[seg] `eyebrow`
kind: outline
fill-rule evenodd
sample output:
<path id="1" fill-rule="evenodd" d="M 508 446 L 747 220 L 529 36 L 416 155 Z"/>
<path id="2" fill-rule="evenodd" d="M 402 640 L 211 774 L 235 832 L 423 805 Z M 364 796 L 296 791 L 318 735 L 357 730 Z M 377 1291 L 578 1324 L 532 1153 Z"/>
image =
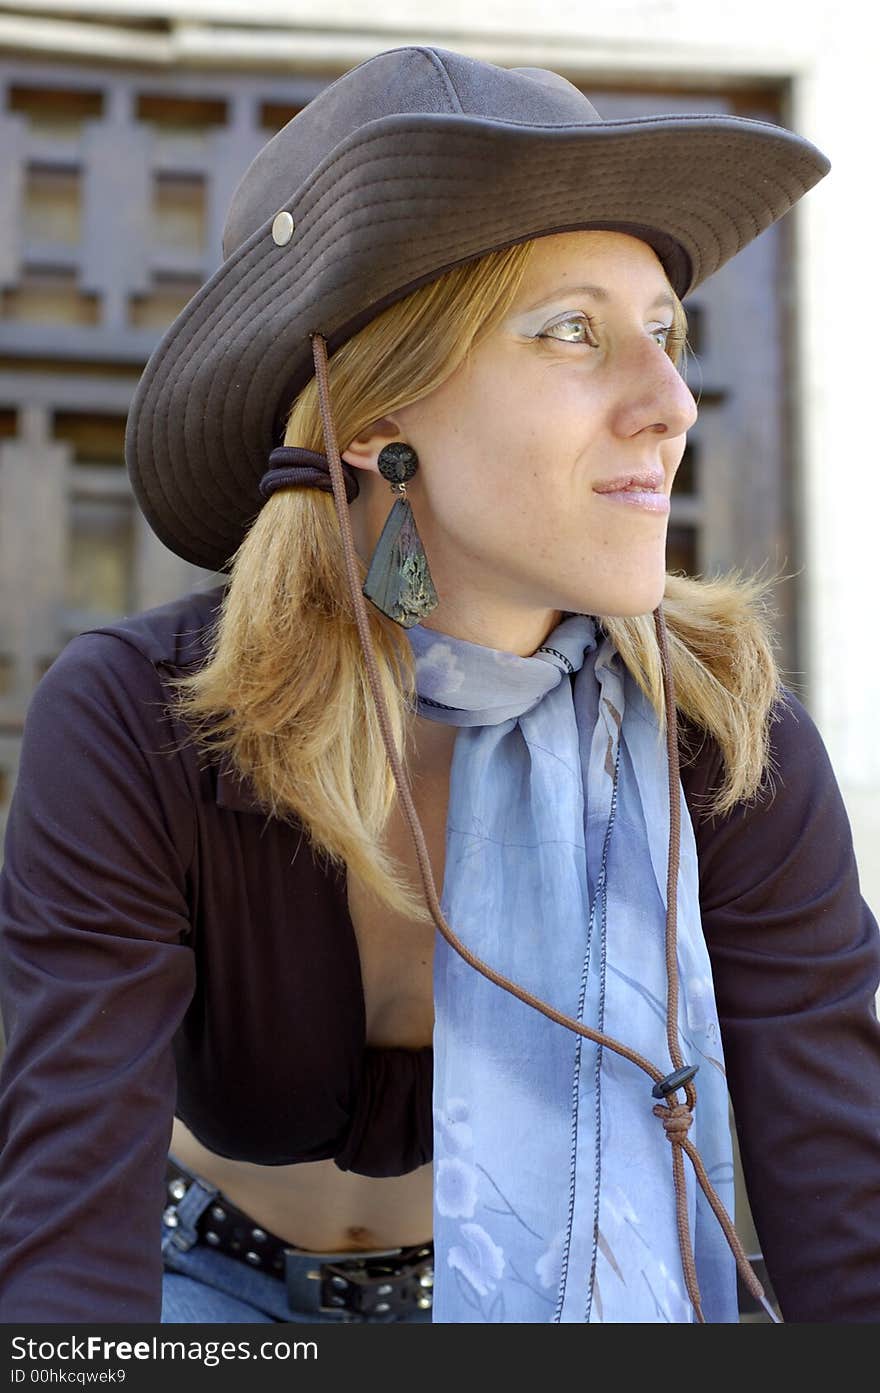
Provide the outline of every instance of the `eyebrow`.
<path id="1" fill-rule="evenodd" d="M 607 303 L 613 298 L 605 288 L 592 284 L 582 284 L 572 286 L 564 285 L 542 297 L 523 309 L 525 314 L 552 300 L 577 293 L 587 294 L 601 303 Z M 675 308 L 676 302 L 671 292 L 667 291 L 660 291 L 648 307 L 650 309 L 661 307 Z"/>

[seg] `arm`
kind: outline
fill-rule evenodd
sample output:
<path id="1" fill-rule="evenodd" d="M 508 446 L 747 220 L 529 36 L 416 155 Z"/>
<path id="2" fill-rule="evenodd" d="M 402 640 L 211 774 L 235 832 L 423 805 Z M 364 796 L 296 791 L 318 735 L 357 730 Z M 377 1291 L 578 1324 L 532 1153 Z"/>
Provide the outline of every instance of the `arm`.
<path id="1" fill-rule="evenodd" d="M 194 992 L 194 956 L 183 940 L 188 930 L 187 863 L 192 843 L 192 813 L 179 758 L 156 752 L 170 733 L 159 713 L 163 694 L 155 670 L 141 654 L 116 637 L 86 633 L 71 642 L 39 683 L 28 709 L 19 774 L 8 823 L 4 867 L 0 882 L 0 998 L 8 1041 L 0 1083 L 0 1320 L 6 1323 L 37 1321 L 159 1321 L 161 1305 L 160 1217 L 164 1200 L 164 1170 L 173 1117 L 176 1084 L 171 1040 Z"/>
<path id="2" fill-rule="evenodd" d="M 874 1004 L 880 973 L 880 940 L 876 922 L 861 896 L 849 822 L 828 755 L 814 722 L 797 698 L 788 692 L 771 731 L 777 788 L 723 818 L 696 824 L 704 930 L 712 960 L 728 1077 L 750 1205 L 770 1277 L 786 1321 L 880 1321 L 880 1034 Z"/>

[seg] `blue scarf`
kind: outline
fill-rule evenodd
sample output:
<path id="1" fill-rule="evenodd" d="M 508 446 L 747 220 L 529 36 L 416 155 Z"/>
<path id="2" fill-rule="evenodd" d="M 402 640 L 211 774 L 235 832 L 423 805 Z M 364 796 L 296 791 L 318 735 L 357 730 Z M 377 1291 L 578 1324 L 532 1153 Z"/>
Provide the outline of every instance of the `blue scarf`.
<path id="1" fill-rule="evenodd" d="M 525 658 L 416 626 L 407 630 L 416 660 L 420 715 L 459 726 L 451 767 L 442 911 L 450 927 L 479 958 L 561 1011 L 626 1044 L 671 1073 L 666 1036 L 665 914 L 669 822 L 667 757 L 657 717 L 608 638 L 586 614 L 566 615 L 534 655 Z M 434 970 L 434 1321 L 439 1322 L 688 1322 L 694 1319 L 682 1272 L 669 1141 L 652 1109 L 651 1081 L 637 1065 L 544 1017 L 472 969 L 437 932 Z M 733 1207 L 733 1169 L 726 1080 L 710 964 L 701 926 L 695 837 L 683 793 L 678 891 L 679 1035 L 683 1058 L 700 1066 L 691 1137 L 728 1212 Z M 686 1160 L 689 1219 L 706 1321 L 737 1322 L 736 1269 L 728 1244 Z"/>

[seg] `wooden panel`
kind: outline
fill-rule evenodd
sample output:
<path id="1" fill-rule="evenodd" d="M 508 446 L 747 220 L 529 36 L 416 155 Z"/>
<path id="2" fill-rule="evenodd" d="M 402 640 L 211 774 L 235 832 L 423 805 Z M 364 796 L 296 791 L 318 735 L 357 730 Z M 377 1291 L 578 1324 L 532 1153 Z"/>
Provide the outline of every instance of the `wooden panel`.
<path id="1" fill-rule="evenodd" d="M 20 250 L 23 239 L 23 207 L 27 130 L 25 122 L 21 116 L 0 113 L 0 150 L 4 151 L 0 163 L 0 288 L 14 284 L 20 272 Z"/>
<path id="2" fill-rule="evenodd" d="M 103 304 L 102 327 L 118 335 L 125 333 L 129 295 L 149 288 L 149 164 L 152 148 L 151 134 L 130 119 L 130 93 L 113 90 L 108 119 L 88 123 L 83 136 L 83 155 L 85 163 L 85 200 L 81 282 L 84 288 L 100 296 Z"/>
<path id="3" fill-rule="evenodd" d="M 84 293 L 77 284 L 74 270 L 45 269 L 27 271 L 22 274 L 17 285 L 3 290 L 0 305 L 3 319 L 12 324 L 26 323 L 32 330 L 37 326 L 94 326 L 100 323 L 100 302 L 97 296 Z"/>
<path id="4" fill-rule="evenodd" d="M 77 245 L 81 238 L 80 217 L 80 185 L 76 170 L 31 163 L 26 170 L 23 215 L 23 232 L 26 240 Z"/>
<path id="5" fill-rule="evenodd" d="M 0 358 L 66 357 L 144 362 L 166 326 L 222 259 L 221 233 L 232 192 L 248 164 L 266 141 L 272 123 L 297 110 L 325 84 L 314 78 L 177 73 L 159 76 L 135 70 L 102 70 L 23 62 L 0 64 L 0 141 L 5 155 L 0 167 L 0 292 L 9 285 L 0 307 Z M 21 205 L 27 178 L 29 215 L 24 219 Z"/>
<path id="6" fill-rule="evenodd" d="M 66 572 L 63 609 L 78 616 L 81 628 L 91 615 L 102 617 L 131 611 L 134 600 L 132 585 L 133 512 L 135 507 L 124 466 L 124 441 L 125 417 L 71 412 L 55 412 L 53 432 L 56 439 L 65 440 L 72 455 L 66 482 Z"/>
<path id="7" fill-rule="evenodd" d="M 12 83 L 9 89 L 7 105 L 9 111 L 22 113 L 31 131 L 44 136 L 69 141 L 77 139 L 86 120 L 101 117 L 105 100 L 100 89 L 83 89 L 75 90 L 36 79 L 32 84 Z"/>
<path id="8" fill-rule="evenodd" d="M 0 700 L 0 724 L 20 720 L 34 683 L 35 664 L 48 652 L 57 652 L 57 617 L 65 587 L 66 515 L 66 473 L 70 454 L 66 446 L 51 441 L 48 414 L 42 407 L 23 406 L 20 439 L 0 441 L 0 594 L 4 596 L 0 648 L 13 662 L 9 693 Z"/>

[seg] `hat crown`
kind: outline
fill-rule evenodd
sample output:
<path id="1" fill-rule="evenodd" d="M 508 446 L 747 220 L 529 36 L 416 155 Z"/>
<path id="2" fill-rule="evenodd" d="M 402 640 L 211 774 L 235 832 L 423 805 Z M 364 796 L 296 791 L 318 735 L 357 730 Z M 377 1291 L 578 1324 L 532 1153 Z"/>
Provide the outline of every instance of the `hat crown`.
<path id="1" fill-rule="evenodd" d="M 394 115 L 462 115 L 517 124 L 552 126 L 601 122 L 601 118 L 584 94 L 559 74 L 539 68 L 504 68 L 441 48 L 408 46 L 386 51 L 360 63 L 328 86 L 271 138 L 250 164 L 234 192 L 223 233 L 224 260 L 278 212 L 336 147 L 369 123 Z"/>

